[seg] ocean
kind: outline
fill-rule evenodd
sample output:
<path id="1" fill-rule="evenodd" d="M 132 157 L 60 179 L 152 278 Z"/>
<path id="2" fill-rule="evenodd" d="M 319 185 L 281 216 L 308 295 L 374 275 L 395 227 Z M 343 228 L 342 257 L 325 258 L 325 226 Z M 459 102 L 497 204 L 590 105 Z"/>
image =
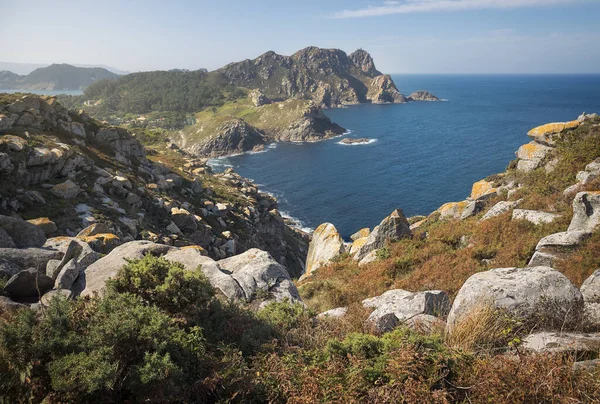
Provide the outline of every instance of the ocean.
<path id="1" fill-rule="evenodd" d="M 488 175 L 504 171 L 519 146 L 530 141 L 526 134 L 528 130 L 543 123 L 576 119 L 582 112 L 600 112 L 600 75 L 392 75 L 396 84 L 404 95 L 424 88 L 447 102 L 418 102 L 390 105 L 363 105 L 324 111 L 332 120 L 348 130 L 349 135 L 316 143 L 280 143 L 272 146 L 264 152 L 239 155 L 211 161 L 216 171 L 232 166 L 242 176 L 253 179 L 261 189 L 277 197 L 282 214 L 295 218 L 304 229 L 313 229 L 324 221 L 333 223 L 345 239 L 362 227 L 373 227 L 396 208 L 401 208 L 407 216 L 429 214 L 446 202 L 464 200 L 470 193 L 472 184 Z M 343 137 L 371 138 L 369 144 L 345 145 L 339 143 Z"/>

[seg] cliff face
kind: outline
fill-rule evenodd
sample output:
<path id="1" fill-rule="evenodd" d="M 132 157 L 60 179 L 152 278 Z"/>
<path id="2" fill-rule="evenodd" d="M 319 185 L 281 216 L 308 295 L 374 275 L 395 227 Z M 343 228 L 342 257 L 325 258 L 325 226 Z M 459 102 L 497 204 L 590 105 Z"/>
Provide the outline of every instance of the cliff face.
<path id="1" fill-rule="evenodd" d="M 306 236 L 289 227 L 278 212 L 276 199 L 259 191 L 255 184 L 234 173 L 213 174 L 204 160 L 194 158 L 173 145 L 170 149 L 146 151 L 132 132 L 125 129 L 105 126 L 81 112 L 66 109 L 52 97 L 4 95 L 0 99 L 0 215 L 18 215 L 25 219 L 36 219 L 43 217 L 51 236 L 74 236 L 90 224 L 102 224 L 110 240 L 121 242 L 140 239 L 181 247 L 196 246 L 214 259 L 223 259 L 255 247 L 267 251 L 293 275 L 301 274 L 307 250 Z M 226 124 L 223 129 L 228 135 L 221 145 L 224 150 L 233 151 L 263 143 L 263 135 L 240 120 L 233 124 Z"/>
<path id="2" fill-rule="evenodd" d="M 226 77 L 231 85 L 249 88 L 259 88 L 268 97 L 274 100 L 281 100 L 295 97 L 311 99 L 320 106 L 331 107 L 371 102 L 379 103 L 388 102 L 407 102 L 406 98 L 402 96 L 389 76 L 383 76 L 376 68 L 372 58 L 365 50 L 358 50 L 350 55 L 338 49 L 322 49 L 314 47 L 308 47 L 290 56 L 282 56 L 270 51 L 253 60 L 247 60 L 226 66 L 216 71 Z"/>

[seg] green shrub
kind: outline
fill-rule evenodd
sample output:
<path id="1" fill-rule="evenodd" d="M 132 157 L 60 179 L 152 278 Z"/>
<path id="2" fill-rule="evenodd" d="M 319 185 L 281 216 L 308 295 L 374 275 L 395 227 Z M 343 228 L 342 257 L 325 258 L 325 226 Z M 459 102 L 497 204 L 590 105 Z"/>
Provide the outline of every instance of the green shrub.
<path id="1" fill-rule="evenodd" d="M 391 254 L 389 248 L 386 247 L 376 250 L 376 256 L 378 260 L 384 260 L 390 258 Z"/>
<path id="2" fill-rule="evenodd" d="M 159 307 L 173 314 L 181 313 L 189 315 L 205 308 L 214 296 L 214 289 L 199 268 L 193 271 L 186 271 L 182 264 L 171 262 L 162 257 L 158 258 L 147 254 L 144 258 L 132 261 L 123 267 L 118 273 L 116 278 L 109 282 L 109 287 L 119 293 L 131 293 L 140 297 L 148 304 L 155 304 Z"/>

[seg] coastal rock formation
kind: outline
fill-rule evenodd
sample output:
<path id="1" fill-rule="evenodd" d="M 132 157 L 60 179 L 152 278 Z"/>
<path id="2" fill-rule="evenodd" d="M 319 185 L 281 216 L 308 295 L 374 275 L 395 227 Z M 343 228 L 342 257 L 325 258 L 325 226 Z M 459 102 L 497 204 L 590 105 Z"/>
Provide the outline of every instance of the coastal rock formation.
<path id="1" fill-rule="evenodd" d="M 450 332 L 459 323 L 467 318 L 478 310 L 487 305 L 493 308 L 503 310 L 522 321 L 529 322 L 539 329 L 572 329 L 581 323 L 583 312 L 583 298 L 579 290 L 561 273 L 549 267 L 530 267 L 526 268 L 498 268 L 472 275 L 463 285 L 457 295 L 448 316 L 447 327 Z"/>
<path id="2" fill-rule="evenodd" d="M 51 235 L 79 236 L 98 252 L 105 254 L 124 242 L 139 238 L 170 245 L 201 245 L 213 259 L 223 259 L 253 248 L 267 251 L 296 277 L 303 273 L 308 247 L 308 236 L 287 226 L 277 209 L 277 201 L 269 195 L 260 192 L 254 183 L 234 173 L 212 174 L 204 159 L 196 159 L 180 149 L 156 152 L 148 160 L 145 150 L 134 134 L 124 129 L 104 126 L 81 111 L 68 111 L 53 97 L 5 95 L 0 106 L 0 114 L 6 118 L 0 133 L 0 185 L 4 191 L 0 194 L 0 246 L 9 248 L 30 246 L 41 247 L 45 241 L 44 231 L 52 230 Z M 223 141 L 225 149 L 252 142 L 256 132 L 241 122 L 239 127 L 233 127 L 229 141 Z M 52 213 L 46 222 L 29 223 L 15 217 L 39 218 L 40 206 Z M 20 262 L 41 262 L 31 253 L 18 249 L 11 256 L 19 255 Z M 237 144 L 230 139 L 241 134 Z M 96 226 L 86 233 L 84 229 L 92 225 Z"/>
<path id="3" fill-rule="evenodd" d="M 183 143 L 183 147 L 199 155 L 225 155 L 243 152 L 252 150 L 265 144 L 266 140 L 263 134 L 258 130 L 240 119 L 235 119 L 225 123 L 217 128 L 214 135 L 208 139 L 205 143 L 200 143 L 187 147 Z"/>
<path id="4" fill-rule="evenodd" d="M 328 263 L 333 259 L 345 251 L 344 241 L 333 224 L 329 223 L 323 223 L 315 229 L 309 247 L 306 263 L 306 270 L 305 274 L 309 275 Z"/>
<path id="5" fill-rule="evenodd" d="M 371 139 L 365 138 L 346 138 L 342 140 L 341 139 L 340 143 L 349 145 L 358 144 L 367 144 L 371 142 Z"/>
<path id="6" fill-rule="evenodd" d="M 412 234 L 409 224 L 401 209 L 396 209 L 377 226 L 373 230 L 369 235 L 364 243 L 358 250 L 354 256 L 354 259 L 359 261 L 361 260 L 370 253 L 378 249 L 385 247 L 389 242 L 396 241 L 404 237 L 410 237 Z"/>

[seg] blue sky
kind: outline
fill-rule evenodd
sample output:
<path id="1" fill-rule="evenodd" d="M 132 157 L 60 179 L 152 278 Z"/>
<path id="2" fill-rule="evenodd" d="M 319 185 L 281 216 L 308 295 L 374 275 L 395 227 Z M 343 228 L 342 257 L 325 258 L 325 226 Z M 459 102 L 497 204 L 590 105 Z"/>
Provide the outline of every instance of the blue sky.
<path id="1" fill-rule="evenodd" d="M 341 49 L 350 52 L 360 47 L 370 52 L 381 71 L 394 73 L 600 73 L 600 0 L 402 0 L 396 1 L 334 0 L 278 0 L 253 1 L 233 0 L 207 1 L 122 1 L 0 0 L 0 62 L 43 63 L 104 64 L 130 71 L 182 68 L 194 69 L 205 67 L 212 70 L 227 63 L 257 56 L 269 50 L 288 55 L 308 45 Z"/>

